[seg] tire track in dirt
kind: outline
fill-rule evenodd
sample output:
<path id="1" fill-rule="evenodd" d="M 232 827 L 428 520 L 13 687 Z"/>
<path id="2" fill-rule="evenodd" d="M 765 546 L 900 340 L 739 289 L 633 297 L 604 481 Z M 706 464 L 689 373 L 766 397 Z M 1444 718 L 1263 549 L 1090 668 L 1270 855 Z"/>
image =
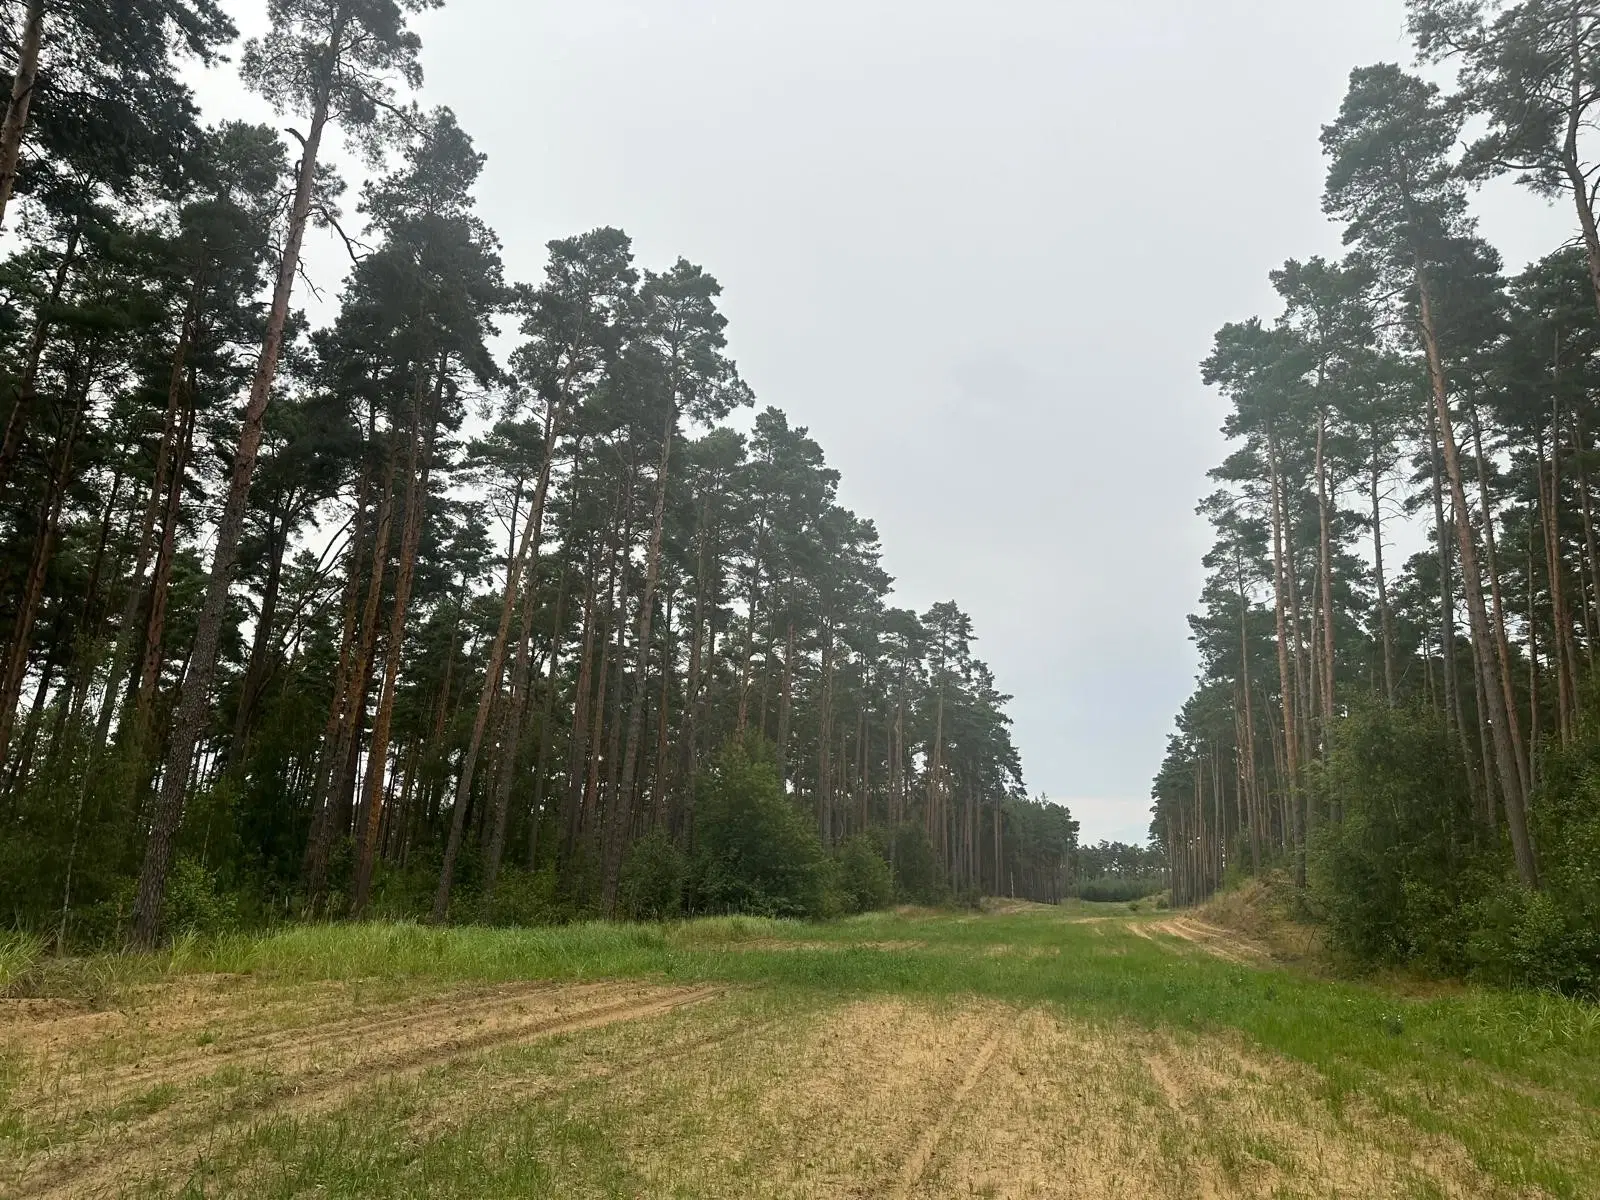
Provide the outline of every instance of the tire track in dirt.
<path id="1" fill-rule="evenodd" d="M 170 1084 L 182 1084 L 227 1068 L 246 1070 L 276 1057 L 288 1057 L 306 1051 L 330 1052 L 395 1032 L 402 1032 L 446 1019 L 460 1024 L 518 1003 L 533 1001 L 558 992 L 572 999 L 602 997 L 625 990 L 627 984 L 599 983 L 566 988 L 546 981 L 497 989 L 475 997 L 449 996 L 387 1016 L 365 1014 L 331 1022 L 252 1035 L 233 1041 L 220 1051 L 187 1050 L 154 1066 L 107 1072 L 95 1080 L 97 1086 L 120 1085 L 126 1090 Z"/>
<path id="2" fill-rule="evenodd" d="M 1160 933 L 1175 937 L 1204 952 L 1228 962 L 1243 966 L 1257 966 L 1269 963 L 1271 957 L 1266 951 L 1233 932 L 1191 917 L 1177 917 L 1156 922 L 1128 921 L 1125 926 L 1130 933 L 1149 941 L 1157 941 L 1153 934 Z"/>
<path id="3" fill-rule="evenodd" d="M 1006 1027 L 993 1030 L 974 1055 L 961 1081 L 944 1105 L 935 1123 L 925 1130 L 902 1167 L 896 1185 L 886 1194 L 896 1200 L 906 1200 L 920 1182 L 946 1134 L 967 1099 L 985 1075 L 1001 1044 L 1017 1028 L 1017 1022 Z"/>
<path id="4" fill-rule="evenodd" d="M 676 1065 L 694 1055 L 744 1037 L 756 1037 L 783 1026 L 784 1019 L 775 1018 L 762 1021 L 739 1020 L 729 1028 L 681 1043 L 665 1045 L 653 1044 L 617 1062 L 556 1079 L 546 1077 L 533 1081 L 514 1076 L 478 1085 L 473 1092 L 474 1109 L 480 1111 L 491 1103 L 503 1105 L 543 1101 L 565 1095 L 587 1084 L 625 1081 L 646 1071 Z M 409 1128 L 418 1136 L 430 1135 L 448 1127 L 455 1113 L 447 1110 L 441 1119 L 414 1124 Z"/>
<path id="5" fill-rule="evenodd" d="M 40 1072 L 40 1083 L 48 1081 L 50 1090 L 27 1098 L 40 1111 L 62 1115 L 77 1109 L 85 1115 L 113 1110 L 158 1087 L 180 1087 L 226 1071 L 241 1074 L 275 1068 L 318 1070 L 319 1060 L 345 1058 L 355 1049 L 369 1054 L 398 1040 L 403 1043 L 414 1029 L 435 1027 L 442 1021 L 463 1025 L 512 1005 L 534 1003 L 558 993 L 561 1002 L 598 1000 L 628 989 L 625 982 L 562 985 L 542 981 L 432 998 L 417 1007 L 403 1002 L 325 1022 L 315 1022 L 243 1036 L 212 1048 L 184 1047 L 126 1067 L 59 1068 Z M 308 1016 L 336 1011 L 332 1005 L 316 1004 Z M 49 1063 L 49 1054 L 41 1059 L 41 1067 Z"/>
<path id="6" fill-rule="evenodd" d="M 285 1113 L 303 1115 L 332 1108 L 376 1084 L 413 1077 L 433 1067 L 517 1042 L 576 1033 L 624 1021 L 643 1019 L 711 999 L 725 990 L 721 987 L 633 988 L 628 996 L 607 1002 L 628 984 L 588 988 L 589 998 L 602 989 L 602 1003 L 564 1013 L 515 1011 L 526 993 L 500 997 L 498 1010 L 486 1002 L 472 1006 L 473 1013 L 509 1019 L 485 1021 L 490 1027 L 466 1036 L 454 1035 L 460 1010 L 436 1004 L 424 1013 L 386 1019 L 383 1027 L 411 1021 L 399 1053 L 393 1052 L 394 1038 L 378 1043 L 379 1055 L 364 1057 L 353 1068 L 319 1077 L 302 1075 L 254 1102 L 245 1102 L 217 1119 L 215 1113 L 166 1110 L 117 1131 L 114 1143 L 56 1163 L 39 1163 L 36 1177 L 17 1181 L 15 1200 L 70 1200 L 104 1193 L 132 1178 L 154 1176 L 183 1165 L 196 1142 L 240 1132 L 263 1117 Z M 297 1048 L 315 1047 L 315 1037 L 297 1043 Z M 338 1039 L 344 1044 L 360 1037 L 359 1032 Z"/>

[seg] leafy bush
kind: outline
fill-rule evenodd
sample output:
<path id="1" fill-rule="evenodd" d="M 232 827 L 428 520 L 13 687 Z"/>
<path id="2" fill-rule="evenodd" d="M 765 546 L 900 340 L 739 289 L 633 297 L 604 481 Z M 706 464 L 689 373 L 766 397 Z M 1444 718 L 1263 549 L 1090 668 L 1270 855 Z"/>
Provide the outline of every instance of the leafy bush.
<path id="1" fill-rule="evenodd" d="M 531 872 L 512 865 L 502 868 L 491 896 L 477 901 L 470 915 L 473 923 L 499 927 L 521 927 L 554 924 L 563 919 L 564 914 L 557 897 L 557 882 L 554 868 Z"/>
<path id="2" fill-rule="evenodd" d="M 683 853 L 665 832 L 658 829 L 650 832 L 631 847 L 622 865 L 619 883 L 619 900 L 623 914 L 634 919 L 662 920 L 676 917 L 681 912 L 687 867 Z"/>
<path id="3" fill-rule="evenodd" d="M 1470 931 L 1466 938 L 1466 955 L 1474 974 L 1490 982 L 1580 994 L 1595 994 L 1600 983 L 1600 933 L 1593 928 L 1576 928 L 1556 897 L 1547 892 L 1532 892 L 1508 881 L 1505 886 L 1476 900 L 1466 914 Z"/>
<path id="4" fill-rule="evenodd" d="M 846 911 L 854 913 L 874 911 L 886 908 L 893 902 L 894 882 L 890 868 L 873 839 L 863 833 L 846 840 L 840 847 L 837 858 L 839 891 Z"/>
<path id="5" fill-rule="evenodd" d="M 694 908 L 706 913 L 740 913 L 779 917 L 812 917 L 825 912 L 824 855 L 815 831 L 784 793 L 774 756 L 766 742 L 754 739 L 747 743 L 730 743 L 697 783 L 696 825 L 699 842 L 693 869 Z"/>
<path id="6" fill-rule="evenodd" d="M 938 857 L 923 827 L 915 822 L 906 822 L 896 830 L 891 840 L 894 896 L 905 904 L 940 905 L 948 898 L 948 889 Z"/>
<path id="7" fill-rule="evenodd" d="M 1523 888 L 1512 872 L 1503 828 L 1490 828 L 1474 807 L 1446 728 L 1432 712 L 1359 707 L 1337 728 L 1337 738 L 1320 782 L 1343 817 L 1320 832 L 1313 848 L 1311 880 L 1314 905 L 1327 922 L 1331 941 L 1360 962 L 1411 963 L 1496 984 L 1593 995 L 1600 992 L 1600 730 L 1588 729 L 1568 748 L 1547 747 L 1542 784 L 1531 805 L 1534 837 L 1541 857 L 1542 889 Z"/>
<path id="8" fill-rule="evenodd" d="M 367 912 L 370 919 L 395 920 L 420 920 L 429 916 L 437 884 L 439 863 L 437 856 L 420 856 L 403 866 L 382 861 L 375 863 Z M 336 890 L 330 894 L 327 912 L 337 914 L 343 911 L 344 895 Z M 452 905 L 452 918 L 461 919 L 463 914 L 457 905 Z M 462 859 L 476 863 L 476 855 L 462 853 Z M 341 868 L 345 866 L 345 855 L 341 854 L 335 861 Z"/>
<path id="9" fill-rule="evenodd" d="M 214 875 L 193 859 L 181 856 L 173 865 L 169 874 L 164 913 L 164 921 L 167 934 L 176 936 L 187 935 L 213 936 L 230 931 L 237 926 L 237 904 L 235 898 L 222 892 Z"/>

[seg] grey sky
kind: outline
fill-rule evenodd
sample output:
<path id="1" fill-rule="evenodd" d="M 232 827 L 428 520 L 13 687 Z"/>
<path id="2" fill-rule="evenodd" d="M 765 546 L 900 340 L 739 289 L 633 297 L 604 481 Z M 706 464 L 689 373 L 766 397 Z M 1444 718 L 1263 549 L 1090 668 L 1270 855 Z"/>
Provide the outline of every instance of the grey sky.
<path id="1" fill-rule="evenodd" d="M 1334 115 L 1352 66 L 1409 58 L 1401 0 L 622 0 L 454 0 L 422 21 L 427 104 L 449 104 L 489 158 L 479 201 L 516 279 L 537 278 L 546 240 L 608 223 L 629 231 L 642 264 L 664 266 L 681 253 L 723 281 L 732 347 L 757 396 L 811 429 L 843 476 L 843 502 L 877 521 L 902 606 L 955 598 L 969 611 L 1011 705 L 1029 789 L 1070 802 L 1088 838 L 1145 836 L 1149 782 L 1196 667 L 1184 619 L 1198 594 L 1207 529 L 1191 512 L 1221 451 L 1220 404 L 1199 385 L 1197 366 L 1219 324 L 1273 308 L 1265 273 L 1287 257 L 1338 252 L 1337 234 L 1320 215 L 1319 127 Z M 1507 186 L 1483 198 L 1484 229 L 1517 266 L 1565 236 L 1567 221 Z M 223 75 L 199 84 L 207 113 L 265 116 Z M 311 276 L 333 295 L 340 270 L 333 246 L 312 248 Z M 261 27 L 260 0 L 227 0 L 246 32 Z"/>

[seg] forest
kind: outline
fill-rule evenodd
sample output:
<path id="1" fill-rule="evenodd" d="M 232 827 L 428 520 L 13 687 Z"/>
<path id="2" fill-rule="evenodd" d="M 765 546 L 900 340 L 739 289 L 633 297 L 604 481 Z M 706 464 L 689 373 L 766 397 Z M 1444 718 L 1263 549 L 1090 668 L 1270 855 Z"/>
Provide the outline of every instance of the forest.
<path id="1" fill-rule="evenodd" d="M 30 0 L 6 5 L 9 103 L 0 133 L 0 420 L 0 921 L 71 947 L 155 943 L 176 933 L 362 915 L 497 924 L 684 912 L 818 915 L 999 893 L 1054 901 L 1066 894 L 1078 830 L 1065 807 L 1027 798 L 999 683 L 975 653 L 972 620 L 952 601 L 920 613 L 894 607 L 874 524 L 839 502 L 839 477 L 805 427 L 757 401 L 731 358 L 717 278 L 689 259 L 641 265 L 622 230 L 600 227 L 550 242 L 542 278 L 510 280 L 473 193 L 487 162 L 449 108 L 420 108 L 422 47 L 414 18 L 440 0 L 270 0 L 270 31 L 244 44 L 216 0 Z M 184 78 L 205 66 L 236 73 L 282 117 L 278 127 L 206 120 Z M 349 260 L 335 315 L 315 326 L 302 310 L 306 238 L 329 238 Z"/>
<path id="2" fill-rule="evenodd" d="M 1276 314 L 1224 325 L 1201 371 L 1227 402 L 1228 452 L 1200 509 L 1215 531 L 1199 611 L 1189 620 L 1203 666 L 1154 784 L 1153 835 L 1171 863 L 1176 901 L 1193 902 L 1246 875 L 1273 875 L 1343 951 L 1368 964 L 1408 963 L 1489 981 L 1592 994 L 1600 987 L 1600 553 L 1595 540 L 1600 479 L 1600 241 L 1595 123 L 1600 116 L 1600 8 L 1591 3 L 1410 0 L 1407 13 L 1421 75 L 1389 63 L 1354 70 L 1342 105 L 1320 134 L 1327 170 L 1322 209 L 1343 232 L 1344 258 L 1288 260 L 1269 277 L 1281 303 Z M 1574 238 L 1515 272 L 1479 234 L 1470 203 L 1476 187 L 1503 178 L 1573 215 Z"/>

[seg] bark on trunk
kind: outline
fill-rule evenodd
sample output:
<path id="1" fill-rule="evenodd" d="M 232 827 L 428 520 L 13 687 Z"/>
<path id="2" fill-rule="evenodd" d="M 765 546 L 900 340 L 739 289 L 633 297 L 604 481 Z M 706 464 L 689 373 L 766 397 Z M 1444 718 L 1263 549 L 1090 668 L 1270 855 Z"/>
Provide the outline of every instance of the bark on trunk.
<path id="1" fill-rule="evenodd" d="M 646 557 L 645 575 L 640 596 L 635 669 L 622 768 L 613 805 L 606 853 L 602 899 L 607 913 L 614 907 L 622 857 L 631 832 L 634 802 L 634 792 L 648 678 L 655 591 L 659 580 L 665 513 L 672 445 L 678 421 L 678 411 L 673 403 L 664 428 L 661 453 L 658 465 L 652 522 Z"/>
<path id="2" fill-rule="evenodd" d="M 547 405 L 545 439 L 541 468 L 529 517 L 525 524 L 518 553 L 508 566 L 500 620 L 491 650 L 474 722 L 458 777 L 451 826 L 431 916 L 433 923 L 442 923 L 447 916 L 454 872 L 460 849 L 471 791 L 491 712 L 500 692 L 513 615 L 516 609 L 522 577 L 537 556 L 537 547 L 563 407 L 553 400 Z"/>
<path id="3" fill-rule="evenodd" d="M 24 14 L 21 35 L 18 40 L 18 60 L 11 92 L 3 122 L 0 126 L 0 227 L 3 227 L 5 214 L 13 193 L 19 165 L 21 144 L 28 125 L 28 115 L 37 78 L 43 29 L 44 7 L 43 0 L 29 0 Z"/>
<path id="4" fill-rule="evenodd" d="M 1449 405 L 1448 385 L 1433 318 L 1430 283 L 1419 262 L 1416 273 L 1420 304 L 1420 321 L 1446 470 L 1454 504 L 1464 588 L 1474 640 L 1488 646 L 1492 643 L 1475 543 L 1470 522 Z M 1498 656 L 1485 653 L 1477 655 L 1494 739 L 1500 787 L 1520 879 L 1526 887 L 1538 887 L 1538 869 L 1526 813 L 1525 796 L 1517 769 L 1510 731 L 1514 715 L 1505 706 L 1502 676 L 1509 666 L 1498 662 Z"/>
<path id="5" fill-rule="evenodd" d="M 43 600 L 46 574 L 52 558 L 71 473 L 71 466 L 91 386 L 92 366 L 84 365 L 81 379 L 70 382 L 66 426 L 61 432 L 47 489 L 41 500 L 29 566 L 8 647 L 4 673 L 0 678 L 0 762 L 6 757 L 33 640 L 33 627 Z"/>
<path id="6" fill-rule="evenodd" d="M 419 379 L 409 442 L 405 496 L 405 512 L 378 707 L 368 755 L 368 771 L 363 827 L 357 850 L 357 867 L 351 907 L 352 915 L 360 918 L 368 902 L 377 853 L 390 737 L 411 592 L 427 500 L 436 419 L 448 365 L 447 357 L 438 364 L 431 399 L 423 406 L 424 383 Z"/>
<path id="7" fill-rule="evenodd" d="M 1380 494 L 1380 463 L 1375 453 L 1372 464 L 1370 478 L 1370 490 L 1376 587 L 1378 602 L 1386 703 L 1393 708 L 1397 701 L 1394 655 L 1393 620 L 1388 597 L 1383 555 L 1383 539 Z"/>
<path id="8" fill-rule="evenodd" d="M 133 941 L 140 946 L 153 946 L 160 933 L 167 877 L 187 793 L 192 759 L 210 711 L 212 680 L 250 488 L 282 345 L 289 305 L 315 185 L 317 157 L 329 112 L 329 81 L 324 81 L 315 101 L 300 164 L 282 259 L 267 321 L 265 337 L 246 406 L 222 512 L 219 518 L 206 596 L 172 724 L 173 731 L 161 783 L 161 791 L 140 875 L 133 916 Z M 345 32 L 342 22 L 331 32 L 329 57 L 336 57 Z"/>
<path id="9" fill-rule="evenodd" d="M 1284 561 L 1284 520 L 1283 485 L 1275 440 L 1269 437 L 1269 456 L 1271 473 L 1275 619 L 1285 768 L 1285 811 L 1291 815 L 1284 832 L 1288 843 L 1296 849 L 1296 878 L 1301 887 L 1305 882 L 1305 866 L 1302 840 L 1298 826 L 1298 739 L 1296 729 L 1295 696 L 1296 688 L 1294 674 L 1291 670 L 1287 618 L 1286 576 L 1289 568 Z"/>

